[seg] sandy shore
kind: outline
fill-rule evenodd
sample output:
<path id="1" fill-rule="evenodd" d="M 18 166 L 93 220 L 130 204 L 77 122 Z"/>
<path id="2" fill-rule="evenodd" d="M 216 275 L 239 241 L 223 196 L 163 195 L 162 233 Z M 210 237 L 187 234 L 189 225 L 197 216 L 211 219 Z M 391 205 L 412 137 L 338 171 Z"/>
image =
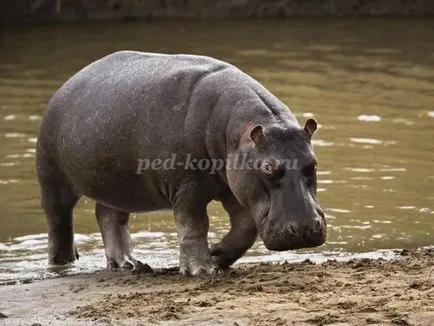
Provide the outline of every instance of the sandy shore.
<path id="1" fill-rule="evenodd" d="M 84 275 L 46 280 L 28 284 L 0 286 L 0 325 L 128 325 L 336 325 L 434 325 L 434 249 L 409 252 L 404 250 L 399 259 L 392 261 L 361 259 L 342 263 L 333 261 L 317 265 L 307 261 L 301 263 L 272 265 L 266 264 L 239 266 L 221 275 L 192 278 L 179 276 L 176 270 L 165 270 L 152 273 L 114 272 L 106 271 L 91 275 Z"/>

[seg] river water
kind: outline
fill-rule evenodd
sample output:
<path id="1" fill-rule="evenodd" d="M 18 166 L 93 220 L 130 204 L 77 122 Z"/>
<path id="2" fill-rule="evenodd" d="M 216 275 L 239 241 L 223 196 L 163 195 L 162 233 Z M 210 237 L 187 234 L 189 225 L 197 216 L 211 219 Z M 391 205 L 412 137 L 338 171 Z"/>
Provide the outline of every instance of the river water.
<path id="1" fill-rule="evenodd" d="M 85 65 L 113 51 L 124 49 L 169 53 L 193 53 L 213 56 L 234 64 L 256 78 L 288 105 L 302 123 L 309 117 L 315 117 L 321 126 L 313 139 L 318 158 L 319 199 L 328 219 L 328 242 L 315 249 L 276 253 L 268 252 L 259 240 L 242 261 L 286 260 L 295 261 L 308 258 L 319 261 L 329 258 L 344 259 L 355 256 L 392 258 L 395 252 L 388 249 L 432 246 L 434 242 L 434 21 L 418 19 L 384 19 L 298 20 L 293 21 L 213 22 L 111 23 L 52 26 L 0 31 L 0 282 L 55 276 L 59 271 L 47 268 L 47 239 L 45 218 L 39 206 L 39 196 L 34 167 L 35 145 L 38 126 L 49 99 L 65 80 Z M 176 232 L 171 211 L 132 215 L 130 226 L 137 256 L 154 267 L 177 265 L 178 254 Z M 82 257 L 76 264 L 60 271 L 66 273 L 89 272 L 105 267 L 101 238 L 93 212 L 94 202 L 83 198 L 75 210 L 74 224 L 77 244 Z M 228 217 L 219 204 L 213 203 L 209 206 L 211 243 L 218 240 L 228 229 Z"/>

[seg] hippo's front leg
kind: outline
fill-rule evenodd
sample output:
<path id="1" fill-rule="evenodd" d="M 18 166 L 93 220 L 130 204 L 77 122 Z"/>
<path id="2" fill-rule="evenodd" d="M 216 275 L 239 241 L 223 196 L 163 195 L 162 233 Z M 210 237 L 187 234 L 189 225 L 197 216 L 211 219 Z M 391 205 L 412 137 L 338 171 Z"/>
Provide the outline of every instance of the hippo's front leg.
<path id="1" fill-rule="evenodd" d="M 201 203 L 197 196 L 191 196 L 185 194 L 177 197 L 177 202 L 174 206 L 175 219 L 180 248 L 180 273 L 184 275 L 197 275 L 207 273 L 207 274 L 218 272 L 218 267 L 212 261 L 209 250 L 207 236 L 209 226 L 209 222 L 206 210 L 206 203 Z"/>
<path id="2" fill-rule="evenodd" d="M 227 235 L 217 244 L 212 245 L 211 250 L 212 259 L 219 267 L 223 269 L 227 268 L 243 255 L 254 243 L 258 233 L 255 222 L 249 211 L 239 203 L 237 199 L 231 194 L 221 201 L 230 216 L 231 228 Z"/>

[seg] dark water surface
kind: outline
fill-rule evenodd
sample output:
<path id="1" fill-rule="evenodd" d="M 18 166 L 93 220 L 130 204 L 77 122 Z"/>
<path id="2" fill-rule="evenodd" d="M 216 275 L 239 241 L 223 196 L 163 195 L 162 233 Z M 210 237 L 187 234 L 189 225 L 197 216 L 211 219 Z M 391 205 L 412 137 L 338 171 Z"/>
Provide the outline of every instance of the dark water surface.
<path id="1" fill-rule="evenodd" d="M 259 21 L 234 23 L 169 23 L 93 24 L 31 28 L 0 32 L 0 280 L 52 276 L 46 265 L 46 222 L 39 205 L 38 189 L 34 169 L 34 150 L 38 125 L 51 95 L 71 75 L 92 61 L 113 51 L 124 49 L 171 53 L 193 53 L 213 56 L 237 65 L 260 81 L 291 108 L 301 123 L 313 115 L 321 125 L 314 142 L 319 162 L 319 199 L 328 217 L 329 233 L 327 244 L 319 248 L 285 253 L 270 253 L 259 240 L 243 261 L 274 260 L 325 259 L 330 256 L 341 258 L 356 254 L 390 257 L 392 253 L 381 249 L 428 246 L 434 244 L 434 21 L 412 19 L 374 20 L 344 20 L 297 20 L 290 22 Z M 130 222 L 137 256 L 152 266 L 169 266 L 177 263 L 177 240 L 171 211 L 133 215 Z M 90 271 L 105 267 L 102 244 L 93 212 L 94 202 L 83 199 L 76 208 L 74 224 L 81 258 L 68 272 Z M 220 205 L 213 203 L 209 208 L 212 243 L 228 231 L 227 215 Z"/>

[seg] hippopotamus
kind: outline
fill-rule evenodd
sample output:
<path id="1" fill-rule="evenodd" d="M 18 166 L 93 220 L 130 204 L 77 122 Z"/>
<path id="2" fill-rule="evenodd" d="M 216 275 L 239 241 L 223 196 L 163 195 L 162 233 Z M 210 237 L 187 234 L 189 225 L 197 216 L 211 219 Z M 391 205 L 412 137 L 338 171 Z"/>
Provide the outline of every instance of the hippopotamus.
<path id="1" fill-rule="evenodd" d="M 316 159 L 310 142 L 318 123 L 313 119 L 308 119 L 302 128 L 287 106 L 257 81 L 231 64 L 206 56 L 179 54 L 175 55 L 126 51 L 120 51 L 106 56 L 88 65 L 73 76 L 54 94 L 42 119 L 36 149 L 36 167 L 41 193 L 41 204 L 48 221 L 48 254 L 50 264 L 66 264 L 78 259 L 73 232 L 73 209 L 81 195 L 96 200 L 95 214 L 101 231 L 108 268 L 138 268 L 145 265 L 133 255 L 128 223 L 130 213 L 172 209 L 179 241 L 180 273 L 194 275 L 219 272 L 229 267 L 252 246 L 259 235 L 268 250 L 281 251 L 318 246 L 326 240 L 326 220 L 316 196 Z M 219 242 L 209 246 L 207 236 L 209 225 L 206 206 L 213 200 L 220 201 L 230 217 L 230 230 Z M 176 164 L 160 164 L 168 159 L 176 159 Z M 207 162 L 200 167 L 192 163 Z"/>

